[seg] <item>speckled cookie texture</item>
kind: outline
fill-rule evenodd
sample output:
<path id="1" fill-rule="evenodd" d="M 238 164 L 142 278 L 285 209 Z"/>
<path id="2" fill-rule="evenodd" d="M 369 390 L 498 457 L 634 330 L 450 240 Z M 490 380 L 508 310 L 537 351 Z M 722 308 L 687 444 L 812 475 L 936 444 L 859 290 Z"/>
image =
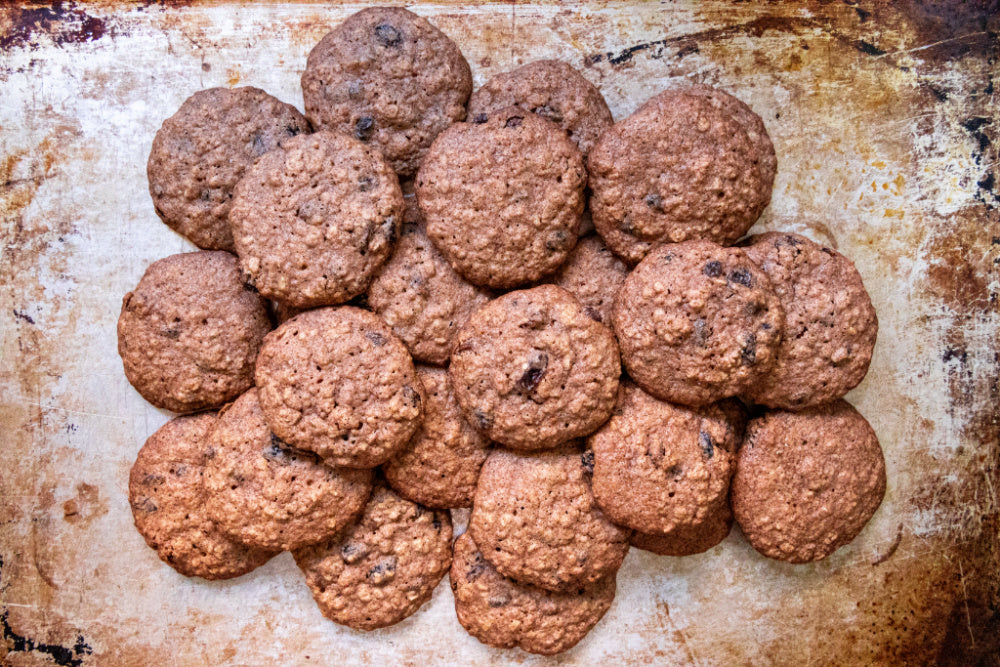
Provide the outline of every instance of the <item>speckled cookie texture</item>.
<path id="1" fill-rule="evenodd" d="M 338 469 L 325 465 L 313 454 L 294 449 L 273 435 L 264 420 L 256 389 L 251 389 L 220 413 L 218 424 L 212 433 L 204 476 L 207 510 L 220 529 L 242 543 L 270 550 L 289 550 L 316 543 L 333 535 L 357 518 L 370 494 L 373 476 L 370 470 Z"/>
<path id="2" fill-rule="evenodd" d="M 475 121 L 478 116 L 489 114 L 513 105 L 546 118 L 561 126 L 585 156 L 603 132 L 613 124 L 613 117 L 600 91 L 569 64 L 559 60 L 540 60 L 494 76 L 473 94 L 469 100 L 469 118 Z"/>
<path id="3" fill-rule="evenodd" d="M 289 306 L 305 308 L 342 303 L 366 291 L 376 270 L 388 259 L 401 225 L 404 203 L 397 178 L 379 152 L 346 135 L 322 132 L 294 138 L 260 159 L 237 185 L 230 214 L 235 244 L 242 266 L 260 293 Z"/>
<path id="4" fill-rule="evenodd" d="M 472 89 L 471 70 L 457 45 L 427 20 L 402 8 L 377 7 L 365 9 L 353 15 L 323 38 L 310 53 L 302 79 L 306 114 L 317 128 L 338 131 L 354 136 L 382 152 L 396 171 L 403 176 L 413 175 L 434 138 L 450 124 L 465 119 L 467 101 Z"/>
<path id="5" fill-rule="evenodd" d="M 718 88 L 702 84 L 692 84 L 682 89 L 684 93 L 704 97 L 714 106 L 729 114 L 741 124 L 755 148 L 764 189 L 766 196 L 765 206 L 769 203 L 774 179 L 777 171 L 777 161 L 773 144 L 761 117 L 745 103 L 736 97 Z"/>
<path id="6" fill-rule="evenodd" d="M 412 359 L 402 343 L 378 316 L 355 307 L 345 306 L 307 311 L 285 322 L 266 338 L 257 363 L 256 379 L 262 408 L 268 424 L 278 437 L 295 446 L 314 452 L 332 465 L 369 468 L 382 464 L 406 444 L 420 425 L 423 414 L 423 390 L 416 376 Z"/>
<path id="7" fill-rule="evenodd" d="M 232 539 L 218 528 L 206 511 L 202 475 L 210 448 L 209 435 L 217 420 L 216 413 L 203 413 L 196 415 L 175 418 L 156 431 L 141 448 L 129 475 L 129 501 L 136 527 L 151 548 L 155 549 L 162 560 L 185 576 L 197 576 L 207 579 L 228 579 L 247 573 L 266 562 L 275 552 L 248 547 Z"/>
<path id="8" fill-rule="evenodd" d="M 204 249 L 233 251 L 234 246 L 228 218 L 234 187 L 244 174 L 261 156 L 279 146 L 287 139 L 310 131 L 309 124 L 303 115 L 293 107 L 254 87 L 214 88 L 197 92 L 185 101 L 177 112 L 165 121 L 154 138 L 147 165 L 149 188 L 157 215 L 170 227 Z"/>
<path id="9" fill-rule="evenodd" d="M 684 405 L 704 405 L 742 392 L 773 366 L 784 320 L 783 308 L 765 273 L 738 248 L 724 248 L 704 240 L 662 245 L 648 255 L 628 277 L 617 295 L 613 318 L 624 365 L 637 384 L 656 397 Z"/>
<path id="10" fill-rule="evenodd" d="M 330 541 L 294 552 L 295 558 L 318 605 L 325 616 L 336 622 L 358 630 L 371 630 L 395 624 L 411 615 L 430 599 L 434 589 L 448 570 L 452 561 L 452 525 L 448 511 L 433 511 L 401 498 L 386 487 L 377 486 L 359 522 Z"/>
<path id="11" fill-rule="evenodd" d="M 555 451 L 521 454 L 499 450 L 492 452 L 483 467 L 477 487 L 469 530 L 487 560 L 502 574 L 520 582 L 559 592 L 567 592 L 592 584 L 617 572 L 628 550 L 629 530 L 613 524 L 594 501 L 588 467 L 580 450 L 575 447 L 565 447 Z"/>
<path id="12" fill-rule="evenodd" d="M 877 336 L 878 319 L 860 275 L 850 260 L 836 251 L 796 234 L 771 232 L 749 238 L 745 253 L 764 270 L 780 299 L 786 314 L 782 338 L 774 368 L 746 390 L 745 396 L 749 401 L 771 407 L 795 410 L 828 402 L 841 397 L 861 382 L 868 370 Z"/>
<path id="13" fill-rule="evenodd" d="M 883 455 L 875 433 L 864 417 L 845 401 L 838 401 L 799 412 L 773 411 L 750 421 L 745 441 L 738 456 L 736 473 L 732 482 L 731 504 L 736 520 L 750 544 L 765 556 L 794 563 L 806 563 L 824 558 L 855 538 L 879 507 L 886 491 L 886 473 Z"/>
<path id="14" fill-rule="evenodd" d="M 730 533 L 733 522 L 733 515 L 727 503 L 721 503 L 712 510 L 701 523 L 695 526 L 677 529 L 664 535 L 633 532 L 630 541 L 631 546 L 654 553 L 658 555 L 679 557 L 693 555 L 705 552 L 721 543 Z"/>
<path id="15" fill-rule="evenodd" d="M 704 95 L 671 90 L 653 97 L 637 111 L 605 132 L 589 154 L 590 185 L 593 191 L 590 202 L 595 227 L 613 251 L 634 265 L 658 244 L 701 238 L 724 244 L 734 243 L 752 226 L 770 200 L 771 183 L 761 172 L 761 149 L 751 139 L 746 129 L 733 115 Z"/>
<path id="16" fill-rule="evenodd" d="M 543 285 L 529 290 L 511 292 L 491 302 L 474 314 L 456 338 L 449 370 L 456 397 L 467 420 L 490 439 L 521 451 L 545 449 L 591 433 L 607 419 L 613 409 L 621 370 L 618 348 L 610 330 L 589 317 L 578 301 L 561 287 Z"/>
<path id="17" fill-rule="evenodd" d="M 512 107 L 494 113 L 481 122 L 453 124 L 436 139 L 418 173 L 416 187 L 419 204 L 427 222 L 427 234 L 457 272 L 474 284 L 495 288 L 510 288 L 534 282 L 558 269 L 576 244 L 584 202 L 584 188 L 587 178 L 581 153 L 557 124 L 534 114 Z"/>
<path id="18" fill-rule="evenodd" d="M 631 383 L 625 383 L 613 417 L 587 441 L 594 454 L 593 492 L 598 504 L 613 522 L 645 533 L 662 535 L 701 526 L 726 501 L 734 465 L 734 454 L 738 444 L 736 431 L 722 410 L 714 406 L 691 409 L 656 399 Z"/>
<path id="19" fill-rule="evenodd" d="M 610 326 L 615 297 L 629 272 L 629 267 L 619 258 L 610 252 L 599 236 L 590 236 L 580 240 L 570 255 L 568 260 L 553 277 L 553 283 L 567 290 L 575 296 L 592 319 Z"/>
<path id="20" fill-rule="evenodd" d="M 125 295 L 117 327 L 118 348 L 128 380 L 146 400 L 158 407 L 178 412 L 188 412 L 221 406 L 252 386 L 255 360 L 265 335 L 271 328 L 265 302 L 258 293 L 243 282 L 236 257 L 226 252 L 206 251 L 168 256 L 150 265 L 134 290 Z"/>
<path id="21" fill-rule="evenodd" d="M 451 352 L 453 338 L 472 313 L 490 300 L 489 293 L 469 283 L 456 273 L 429 240 L 414 195 L 407 198 L 406 218 L 401 237 L 391 257 L 374 279 L 368 293 L 368 302 L 371 309 L 384 319 L 403 342 L 416 360 L 435 365 L 446 365 Z"/>
<path id="22" fill-rule="evenodd" d="M 517 582 L 500 574 L 483 557 L 471 536 L 467 532 L 457 539 L 450 577 L 458 620 L 469 633 L 485 644 L 500 648 L 516 648 L 542 655 L 552 655 L 571 649 L 597 624 L 612 605 L 616 588 L 615 576 L 610 576 L 591 585 L 565 593 L 556 593 Z"/>
<path id="23" fill-rule="evenodd" d="M 391 487 L 404 497 L 432 508 L 452 508 L 471 507 L 480 470 L 488 455 L 490 442 L 477 432 L 463 417 L 453 392 L 446 369 L 418 366 L 416 372 L 426 397 L 424 418 L 420 427 L 409 443 L 384 466 L 384 474 Z"/>

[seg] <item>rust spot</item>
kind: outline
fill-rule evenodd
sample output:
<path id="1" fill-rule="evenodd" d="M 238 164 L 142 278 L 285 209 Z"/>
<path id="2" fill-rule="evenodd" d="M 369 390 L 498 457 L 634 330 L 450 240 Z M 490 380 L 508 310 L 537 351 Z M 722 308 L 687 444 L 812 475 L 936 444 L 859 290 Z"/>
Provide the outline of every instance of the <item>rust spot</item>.
<path id="1" fill-rule="evenodd" d="M 65 3 L 57 0 L 49 6 L 16 7 L 7 10 L 7 19 L 4 32 L 0 35 L 0 49 L 5 51 L 18 47 L 28 47 L 34 50 L 38 48 L 38 34 L 48 35 L 57 45 L 74 44 L 98 40 L 105 36 L 107 29 L 106 25 L 102 19 L 92 16 L 80 9 L 73 2 Z"/>
<path id="2" fill-rule="evenodd" d="M 63 503 L 64 520 L 71 524 L 87 525 L 95 518 L 108 513 L 108 503 L 106 499 L 101 499 L 98 487 L 85 483 L 79 483 L 76 488 L 77 495 Z"/>

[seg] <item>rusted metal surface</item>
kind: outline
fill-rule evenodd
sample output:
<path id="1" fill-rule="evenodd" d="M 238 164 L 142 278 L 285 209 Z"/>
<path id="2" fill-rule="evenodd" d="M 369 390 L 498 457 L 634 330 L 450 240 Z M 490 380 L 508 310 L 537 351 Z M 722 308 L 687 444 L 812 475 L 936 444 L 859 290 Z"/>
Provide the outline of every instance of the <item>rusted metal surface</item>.
<path id="1" fill-rule="evenodd" d="M 1000 262 L 1000 176 L 998 172 L 998 7 L 996 2 L 748 4 L 742 3 L 467 5 L 442 2 L 412 6 L 459 42 L 479 84 L 498 71 L 541 57 L 563 57 L 601 87 L 617 119 L 659 90 L 683 78 L 719 85 L 741 97 L 763 116 L 776 145 L 779 167 L 773 201 L 756 228 L 795 230 L 838 248 L 856 261 L 879 313 L 881 332 L 870 375 L 848 398 L 870 419 L 885 448 L 889 481 L 885 503 L 859 538 L 820 564 L 793 566 L 758 557 L 735 530 L 722 545 L 700 556 L 672 560 L 633 550 L 619 576 L 619 595 L 605 620 L 560 662 L 580 664 L 900 663 L 999 664 L 998 378 Z M 0 434 L 0 619 L 0 657 L 10 665 L 538 663 L 534 656 L 488 649 L 466 635 L 456 621 L 446 583 L 423 610 L 396 627 L 366 635 L 323 620 L 287 553 L 245 578 L 217 584 L 185 579 L 162 564 L 133 529 L 125 492 L 129 467 L 143 440 L 170 416 L 148 406 L 126 383 L 116 351 L 115 325 L 122 297 L 153 259 L 193 248 L 158 222 L 146 189 L 145 162 L 155 129 L 195 90 L 216 85 L 256 85 L 302 108 L 299 80 L 309 48 L 358 5 L 217 3 L 203 5 L 99 3 L 12 6 L 0 10 Z"/>

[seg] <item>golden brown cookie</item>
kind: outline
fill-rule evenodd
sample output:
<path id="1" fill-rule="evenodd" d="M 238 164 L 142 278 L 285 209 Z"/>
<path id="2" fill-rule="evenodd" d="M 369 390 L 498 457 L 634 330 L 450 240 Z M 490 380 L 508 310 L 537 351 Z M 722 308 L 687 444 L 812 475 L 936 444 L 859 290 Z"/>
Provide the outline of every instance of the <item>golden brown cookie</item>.
<path id="1" fill-rule="evenodd" d="M 594 454 L 593 475 L 593 493 L 598 504 L 612 521 L 642 533 L 665 535 L 675 531 L 695 529 L 705 523 L 726 500 L 734 465 L 734 454 L 738 445 L 737 434 L 723 410 L 711 405 L 694 410 L 656 399 L 631 383 L 625 383 L 614 416 L 587 441 Z"/>
<path id="2" fill-rule="evenodd" d="M 584 201 L 584 188 L 587 178 L 581 153 L 557 125 L 535 114 L 512 107 L 494 113 L 479 122 L 454 124 L 438 136 L 424 160 L 416 180 L 417 201 L 426 219 L 428 236 L 456 271 L 473 284 L 494 288 L 510 288 L 536 281 L 559 268 L 576 243 Z"/>
<path id="3" fill-rule="evenodd" d="M 555 451 L 522 455 L 500 450 L 492 452 L 483 467 L 478 482 L 469 530 L 487 560 L 502 574 L 524 584 L 531 584 L 551 591 L 566 592 L 590 585 L 617 572 L 627 552 L 630 530 L 614 525 L 595 503 L 591 490 L 590 476 L 581 451 L 577 447 L 568 446 Z"/>
<path id="4" fill-rule="evenodd" d="M 150 265 L 134 290 L 124 296 L 117 327 L 118 348 L 128 380 L 144 398 L 155 406 L 177 412 L 188 412 L 221 406 L 252 386 L 255 360 L 265 335 L 271 328 L 265 302 L 257 292 L 243 282 L 236 257 L 228 253 L 215 251 L 187 253 L 169 256 Z"/>
<path id="5" fill-rule="evenodd" d="M 491 299 L 489 293 L 470 284 L 454 271 L 429 240 L 416 200 L 414 195 L 407 197 L 405 220 L 401 237 L 391 257 L 374 279 L 368 293 L 368 303 L 371 309 L 384 319 L 403 342 L 416 360 L 442 366 L 447 364 L 451 352 L 453 338 L 472 313 Z"/>
<path id="6" fill-rule="evenodd" d="M 474 121 L 481 115 L 485 115 L 513 106 L 532 112 L 550 120 L 562 127 L 585 156 L 603 132 L 613 124 L 612 115 L 600 91 L 569 64 L 559 60 L 539 60 L 510 71 L 495 75 L 473 94 L 469 100 L 468 117 Z"/>
<path id="7" fill-rule="evenodd" d="M 773 411 L 750 421 L 732 482 L 731 504 L 736 520 L 750 544 L 765 556 L 794 563 L 806 563 L 824 558 L 855 538 L 879 507 L 886 491 L 885 461 L 877 437 L 865 418 L 844 400 L 797 412 Z"/>
<path id="8" fill-rule="evenodd" d="M 358 630 L 372 630 L 398 623 L 414 613 L 431 598 L 434 589 L 448 570 L 452 561 L 452 527 L 448 511 L 432 511 L 401 498 L 383 486 L 377 486 L 359 522 L 332 539 L 294 552 L 295 561 L 306 577 L 306 581 L 322 613 L 333 621 Z"/>
<path id="9" fill-rule="evenodd" d="M 219 528 L 242 543 L 270 550 L 289 550 L 316 543 L 333 535 L 356 519 L 371 493 L 372 471 L 329 467 L 312 453 L 294 449 L 273 435 L 265 423 L 258 399 L 258 389 L 251 389 L 222 411 L 212 435 L 204 475 L 207 511 Z"/>
<path id="10" fill-rule="evenodd" d="M 237 185 L 229 216 L 241 265 L 261 294 L 291 307 L 306 308 L 343 303 L 364 292 L 376 271 L 390 255 L 401 224 L 404 205 L 398 179 L 379 152 L 346 135 L 320 132 L 291 139 L 259 160 Z"/>
<path id="11" fill-rule="evenodd" d="M 403 497 L 428 507 L 441 509 L 471 507 L 480 470 L 488 454 L 490 443 L 473 428 L 463 417 L 451 387 L 451 383 L 446 370 L 417 365 L 416 372 L 425 393 L 425 412 L 422 424 L 408 444 L 382 468 L 390 486 Z"/>
<path id="12" fill-rule="evenodd" d="M 589 317 L 576 299 L 564 289 L 551 285 L 543 285 L 533 289 L 511 292 L 491 302 L 474 314 L 456 338 L 449 371 L 456 397 L 467 420 L 489 438 L 515 449 L 528 451 L 554 447 L 563 442 L 589 434 L 607 419 L 613 408 L 621 369 L 617 346 L 610 330 Z"/>
<path id="13" fill-rule="evenodd" d="M 293 107 L 254 87 L 220 88 L 198 91 L 187 99 L 176 113 L 165 121 L 154 138 L 147 165 L 149 188 L 157 215 L 170 227 L 204 249 L 234 251 L 234 245 L 228 218 L 234 187 L 248 169 L 265 153 L 279 146 L 287 139 L 311 131 L 304 116 Z"/>
<path id="14" fill-rule="evenodd" d="M 262 409 L 268 424 L 278 437 L 294 446 L 314 452 L 332 465 L 371 469 L 385 462 L 406 444 L 419 427 L 423 414 L 423 391 L 415 375 L 412 359 L 402 343 L 382 320 L 372 313 L 353 306 L 308 310 L 287 321 L 266 337 L 257 363 L 256 378 Z"/>
<path id="15" fill-rule="evenodd" d="M 429 22 L 403 8 L 371 7 L 356 13 L 324 37 L 310 53 L 301 81 L 307 115 L 317 128 L 349 134 L 381 151 L 396 171 L 403 176 L 413 175 L 434 138 L 450 124 L 465 119 L 465 106 L 472 89 L 471 70 L 455 43 Z"/>
<path id="16" fill-rule="evenodd" d="M 207 457 L 211 450 L 209 435 L 218 420 L 215 412 L 175 418 L 151 435 L 139 452 L 130 472 L 128 496 L 136 528 L 163 561 L 185 576 L 197 576 L 207 579 L 228 579 L 247 573 L 269 560 L 275 552 L 248 547 L 232 539 L 219 529 L 206 510 L 206 494 L 202 479 Z"/>
<path id="17" fill-rule="evenodd" d="M 724 245 L 734 243 L 752 226 L 770 200 L 771 183 L 762 172 L 761 161 L 768 159 L 761 146 L 752 140 L 742 123 L 717 102 L 702 94 L 669 89 L 653 97 L 632 115 L 605 131 L 587 157 L 593 194 L 590 201 L 595 227 L 614 252 L 634 265 L 658 244 L 705 238 Z"/>
<path id="18" fill-rule="evenodd" d="M 707 240 L 661 245 L 637 266 L 619 290 L 612 318 L 625 367 L 638 385 L 658 398 L 683 405 L 704 405 L 735 395 L 749 387 L 773 366 L 784 319 L 783 309 L 766 276 L 739 248 L 723 248 Z"/>
<path id="19" fill-rule="evenodd" d="M 842 397 L 861 382 L 868 370 L 878 331 L 877 317 L 860 275 L 850 260 L 841 254 L 797 234 L 771 232 L 749 238 L 745 252 L 767 275 L 784 308 L 785 321 L 774 367 L 743 393 L 749 401 L 771 407 L 796 410 L 829 402 Z"/>
<path id="20" fill-rule="evenodd" d="M 616 590 L 615 575 L 610 576 L 591 585 L 565 593 L 556 593 L 517 582 L 500 574 L 483 557 L 470 535 L 466 533 L 457 539 L 450 577 L 458 620 L 469 633 L 483 643 L 500 648 L 516 648 L 542 655 L 552 655 L 571 649 L 597 624 L 611 606 Z"/>
<path id="21" fill-rule="evenodd" d="M 611 326 L 614 301 L 618 291 L 629 273 L 629 267 L 619 258 L 609 251 L 599 236 L 594 235 L 581 239 L 571 253 L 568 260 L 552 278 L 552 282 L 573 294 L 584 307 L 588 315 L 594 320 Z"/>

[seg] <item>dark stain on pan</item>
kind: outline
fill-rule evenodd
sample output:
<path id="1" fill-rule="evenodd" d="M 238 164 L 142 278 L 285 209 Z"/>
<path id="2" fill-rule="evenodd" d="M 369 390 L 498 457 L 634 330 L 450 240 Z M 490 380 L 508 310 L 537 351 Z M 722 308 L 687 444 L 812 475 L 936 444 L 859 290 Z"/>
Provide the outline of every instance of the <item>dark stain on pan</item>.
<path id="1" fill-rule="evenodd" d="M 107 27 L 103 20 L 89 14 L 74 3 L 66 3 L 58 0 L 49 4 L 31 4 L 6 10 L 10 27 L 0 36 L 0 50 L 9 50 L 16 47 L 26 47 L 37 48 L 35 41 L 37 33 L 48 34 L 57 45 L 75 44 L 98 40 L 105 36 Z"/>
<path id="2" fill-rule="evenodd" d="M 11 653 L 24 653 L 31 652 L 48 655 L 56 665 L 64 667 L 80 667 L 83 663 L 84 656 L 93 654 L 91 646 L 85 641 L 82 635 L 78 635 L 73 646 L 69 647 L 37 641 L 29 637 L 21 635 L 14 631 L 9 622 L 9 610 L 4 610 L 0 617 L 0 625 L 7 648 Z"/>

